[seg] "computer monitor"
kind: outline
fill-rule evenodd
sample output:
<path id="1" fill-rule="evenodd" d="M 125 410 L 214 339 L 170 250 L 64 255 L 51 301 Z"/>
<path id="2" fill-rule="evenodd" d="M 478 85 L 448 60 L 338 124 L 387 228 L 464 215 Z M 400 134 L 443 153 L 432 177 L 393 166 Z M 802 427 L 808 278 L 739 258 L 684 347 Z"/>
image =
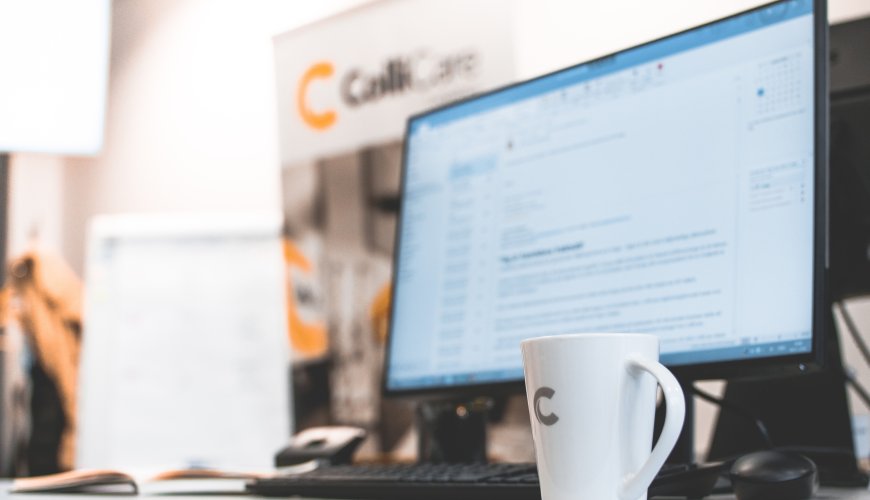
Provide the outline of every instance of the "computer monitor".
<path id="1" fill-rule="evenodd" d="M 685 379 L 807 371 L 819 360 L 823 340 L 826 215 L 826 4 L 819 0 L 783 0 L 630 49 L 412 116 L 407 124 L 394 271 L 392 317 L 384 377 L 386 395 L 483 394 L 502 388 L 522 390 L 521 340 L 536 336 L 588 332 L 647 332 L 661 337 L 661 360 Z"/>

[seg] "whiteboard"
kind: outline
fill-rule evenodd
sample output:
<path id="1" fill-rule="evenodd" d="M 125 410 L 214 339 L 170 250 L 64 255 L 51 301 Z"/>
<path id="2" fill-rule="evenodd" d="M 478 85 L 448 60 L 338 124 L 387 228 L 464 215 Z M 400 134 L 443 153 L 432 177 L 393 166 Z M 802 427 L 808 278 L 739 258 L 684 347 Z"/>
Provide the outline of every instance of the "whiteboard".
<path id="1" fill-rule="evenodd" d="M 111 468 L 147 472 L 169 468 L 197 466 L 251 470 L 270 468 L 275 451 L 288 441 L 291 432 L 289 350 L 279 213 L 243 215 L 116 215 L 95 217 L 89 230 L 85 279 L 86 289 L 79 401 L 77 468 Z"/>

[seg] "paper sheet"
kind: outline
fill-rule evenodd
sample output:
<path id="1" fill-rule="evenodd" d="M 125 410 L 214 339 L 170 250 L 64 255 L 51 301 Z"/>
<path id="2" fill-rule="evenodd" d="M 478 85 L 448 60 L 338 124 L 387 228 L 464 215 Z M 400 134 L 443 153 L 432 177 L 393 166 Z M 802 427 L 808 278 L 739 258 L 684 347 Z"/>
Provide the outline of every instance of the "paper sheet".
<path id="1" fill-rule="evenodd" d="M 78 466 L 147 470 L 195 466 L 242 469 L 261 469 L 271 466 L 273 453 L 289 439 L 289 359 L 286 328 L 286 307 L 279 239 L 271 235 L 213 235 L 107 239 L 89 260 L 87 317 L 83 358 L 81 431 Z"/>

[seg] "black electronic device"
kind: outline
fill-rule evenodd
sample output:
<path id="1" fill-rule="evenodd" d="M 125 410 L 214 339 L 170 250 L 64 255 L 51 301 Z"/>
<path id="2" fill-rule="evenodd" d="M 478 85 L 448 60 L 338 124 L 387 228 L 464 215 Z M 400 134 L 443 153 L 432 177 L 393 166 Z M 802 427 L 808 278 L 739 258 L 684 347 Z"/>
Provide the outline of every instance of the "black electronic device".
<path id="1" fill-rule="evenodd" d="M 389 396 L 462 398 L 522 389 L 520 339 L 561 333 L 628 331 L 658 334 L 662 340 L 661 361 L 685 380 L 806 372 L 819 365 L 824 339 L 827 206 L 828 110 L 826 1 L 783 0 L 582 64 L 456 102 L 410 117 L 405 136 L 390 327 L 384 371 L 384 393 Z"/>
<path id="2" fill-rule="evenodd" d="M 821 484 L 832 486 L 861 486 L 867 484 L 867 477 L 859 471 L 854 451 L 854 442 L 839 345 L 832 314 L 830 314 L 826 355 L 827 370 L 798 377 L 785 377 L 761 380 L 729 381 L 723 398 L 731 404 L 744 409 L 766 425 L 769 435 L 769 443 L 759 432 L 755 423 L 744 414 L 724 410 L 720 411 L 707 460 L 727 460 L 755 451 L 775 447 L 799 452 L 811 458 L 817 465 Z"/>
<path id="3" fill-rule="evenodd" d="M 345 426 L 327 426 L 310 428 L 299 432 L 292 437 L 289 444 L 278 452 L 275 457 L 275 464 L 278 468 L 291 466 L 312 461 L 338 465 L 350 463 L 356 450 L 367 436 L 367 432 L 361 428 Z"/>
<path id="4" fill-rule="evenodd" d="M 870 293 L 870 140 L 870 61 L 866 56 L 870 51 L 870 17 L 830 26 L 831 137 L 830 182 L 830 277 L 829 303 Z M 858 470 L 855 458 L 852 427 L 839 340 L 830 305 L 826 312 L 828 324 L 826 330 L 825 371 L 804 376 L 750 381 L 729 381 L 724 398 L 734 404 L 748 409 L 769 428 L 772 445 L 800 450 L 816 462 L 822 484 L 847 486 L 867 484 L 867 477 Z M 719 416 L 708 459 L 725 459 L 769 446 L 746 417 L 724 410 Z"/>
<path id="5" fill-rule="evenodd" d="M 830 262 L 830 287 L 832 300 L 870 294 L 870 143 L 867 139 L 870 135 L 870 60 L 867 56 L 870 51 L 870 17 L 831 26 L 831 133 Z"/>
<path id="6" fill-rule="evenodd" d="M 825 0 L 783 0 L 592 61 L 411 116 L 406 129 L 394 272 L 392 309 L 384 373 L 384 395 L 461 401 L 523 390 L 519 341 L 525 338 L 563 333 L 627 331 L 658 334 L 662 340 L 661 360 L 689 387 L 691 380 L 805 373 L 819 368 L 824 346 L 828 159 L 827 18 Z M 692 461 L 693 405 L 688 400 L 685 430 L 673 460 Z"/>
<path id="7" fill-rule="evenodd" d="M 416 411 L 418 438 L 418 457 L 420 462 L 439 463 L 486 463 L 487 436 L 486 427 L 492 401 L 486 397 L 472 401 L 459 403 L 451 401 L 428 401 L 419 403 Z"/>
<path id="8" fill-rule="evenodd" d="M 536 466 L 532 464 L 442 464 L 415 464 L 323 467 L 306 473 L 256 480 L 248 484 L 248 491 L 257 495 L 285 497 L 296 496 L 320 498 L 365 499 L 404 499 L 439 500 L 447 498 L 455 500 L 537 500 L 541 498 Z M 661 471 L 648 490 L 648 496 L 671 496 L 693 498 L 701 498 L 710 494 L 720 474 L 726 469 L 722 463 L 691 467 L 667 466 Z"/>
<path id="9" fill-rule="evenodd" d="M 816 465 L 809 459 L 799 454 L 777 451 L 760 451 L 742 457 L 734 462 L 730 471 L 730 477 L 734 492 L 739 500 L 810 500 L 817 490 L 819 483 Z"/>

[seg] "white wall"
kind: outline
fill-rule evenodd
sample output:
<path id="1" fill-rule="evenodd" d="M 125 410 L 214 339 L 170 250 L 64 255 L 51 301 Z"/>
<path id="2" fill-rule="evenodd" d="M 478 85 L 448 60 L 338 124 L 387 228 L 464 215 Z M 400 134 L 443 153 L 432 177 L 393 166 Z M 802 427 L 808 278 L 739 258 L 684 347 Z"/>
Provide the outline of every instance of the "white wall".
<path id="1" fill-rule="evenodd" d="M 70 160 L 66 169 L 64 251 L 75 269 L 82 270 L 84 240 L 87 220 L 94 214 L 133 211 L 223 210 L 279 210 L 280 202 L 277 150 L 276 111 L 271 36 L 361 2 L 357 0 L 333 0 L 314 2 L 216 0 L 115 0 L 114 5 L 110 87 L 105 149 L 99 158 Z"/>
<path id="2" fill-rule="evenodd" d="M 768 2 L 768 0 L 730 0 L 726 2 L 715 0 L 611 0 L 605 1 L 583 0 L 517 0 L 516 48 L 521 77 L 527 77 L 607 54 L 623 48 L 654 39 Z M 870 14 L 870 0 L 829 0 L 829 17 L 833 23 Z"/>
<path id="3" fill-rule="evenodd" d="M 16 155 L 13 165 L 12 194 L 18 201 L 10 216 L 10 252 L 18 252 L 33 227 L 41 226 L 40 239 L 59 248 L 76 270 L 82 271 L 86 222 L 93 214 L 138 211 L 279 209 L 280 203 L 278 175 L 276 115 L 271 36 L 366 2 L 366 0 L 323 0 L 316 2 L 291 2 L 280 0 L 114 0 L 113 9 L 112 52 L 105 149 L 97 158 L 53 158 L 37 155 Z M 758 0 L 666 0 L 651 2 L 640 0 L 513 0 L 516 6 L 515 37 L 518 77 L 523 78 L 588 59 L 762 3 Z M 831 19 L 836 21 L 870 14 L 870 3 L 865 0 L 831 0 Z M 348 34 L 348 43 L 359 43 L 367 34 Z"/>
<path id="4" fill-rule="evenodd" d="M 64 177 L 65 158 L 52 155 L 30 154 L 30 155 L 12 155 L 10 168 L 9 209 L 8 215 L 9 227 L 7 246 L 9 256 L 14 257 L 29 249 L 37 239 L 45 247 L 58 251 L 62 248 L 61 236 L 63 223 Z"/>
<path id="5" fill-rule="evenodd" d="M 105 148 L 100 157 L 75 159 L 24 155 L 14 157 L 10 222 L 10 251 L 20 251 L 32 228 L 38 224 L 43 242 L 60 249 L 77 271 L 82 271 L 86 222 L 93 214 L 132 211 L 279 209 L 280 204 L 274 79 L 272 65 L 271 36 L 358 4 L 365 0 L 322 0 L 315 2 L 272 0 L 114 0 L 110 85 Z M 581 61 L 763 3 L 757 0 L 658 0 L 516 0 L 515 45 L 519 77 L 527 77 Z M 831 0 L 831 20 L 838 21 L 870 14 L 868 0 Z M 699 433 L 706 436 L 716 412 L 706 404 L 699 404 Z M 870 307 L 857 307 L 859 323 L 870 332 Z M 359 43 L 367 34 L 348 33 L 348 43 Z M 847 358 L 862 366 L 851 346 Z M 870 380 L 870 371 L 861 372 L 864 381 Z"/>

